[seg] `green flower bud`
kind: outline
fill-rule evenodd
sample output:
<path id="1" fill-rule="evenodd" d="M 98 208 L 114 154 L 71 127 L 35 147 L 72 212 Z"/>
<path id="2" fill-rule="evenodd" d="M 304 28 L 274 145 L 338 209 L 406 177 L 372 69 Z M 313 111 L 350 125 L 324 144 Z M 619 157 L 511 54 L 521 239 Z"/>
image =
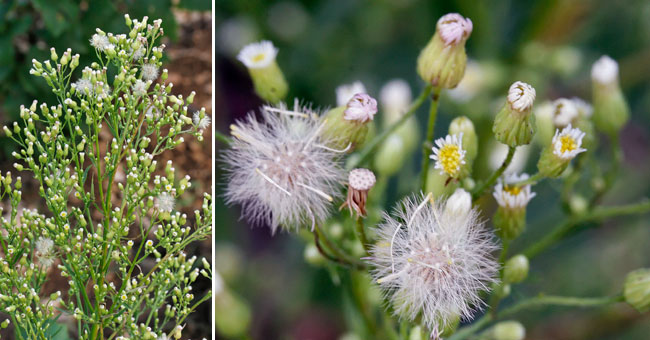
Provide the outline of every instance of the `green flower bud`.
<path id="1" fill-rule="evenodd" d="M 239 53 L 238 58 L 247 68 L 252 79 L 256 92 L 260 98 L 272 103 L 277 103 L 284 99 L 288 91 L 288 86 L 283 74 L 276 61 L 277 50 L 271 41 L 263 41 L 245 46 Z"/>
<path id="2" fill-rule="evenodd" d="M 493 221 L 496 233 L 500 238 L 510 240 L 514 239 L 520 235 L 525 228 L 526 222 L 526 208 L 508 208 L 499 206 L 493 218 Z"/>
<path id="3" fill-rule="evenodd" d="M 532 139 L 535 132 L 535 117 L 531 113 L 533 103 L 537 92 L 531 85 L 518 81 L 511 85 L 507 97 L 506 103 L 496 116 L 492 130 L 496 139 L 502 143 L 512 147 L 529 144 Z"/>
<path id="4" fill-rule="evenodd" d="M 527 276 L 529 269 L 529 262 L 526 256 L 520 254 L 512 257 L 508 260 L 506 262 L 503 269 L 503 281 L 506 283 L 518 283 L 523 281 Z"/>
<path id="5" fill-rule="evenodd" d="M 451 13 L 445 15 L 438 20 L 435 34 L 419 55 L 417 62 L 417 72 L 424 81 L 436 87 L 447 88 L 453 88 L 457 86 L 464 74 L 467 61 L 467 56 L 465 50 L 465 43 L 471 34 L 473 26 L 471 20 L 467 19 L 456 13 Z"/>
<path id="6" fill-rule="evenodd" d="M 377 173 L 383 176 L 390 176 L 396 174 L 402 167 L 408 155 L 405 149 L 405 144 L 401 136 L 397 134 L 390 134 L 381 145 L 377 151 L 374 162 Z"/>
<path id="7" fill-rule="evenodd" d="M 636 309 L 640 312 L 643 313 L 650 310 L 650 268 L 641 268 L 643 269 L 638 269 L 629 273 L 626 277 L 623 289 L 623 294 L 626 302 Z"/>
<path id="8" fill-rule="evenodd" d="M 463 148 L 466 152 L 465 159 L 471 169 L 471 165 L 476 157 L 478 152 L 478 138 L 473 124 L 471 120 L 465 116 L 461 116 L 454 119 L 450 124 L 448 133 L 451 135 L 460 135 L 462 132 L 462 144 Z"/>
<path id="9" fill-rule="evenodd" d="M 488 332 L 490 336 L 489 338 L 495 340 L 523 340 L 525 337 L 525 329 L 523 325 L 519 322 L 515 321 L 504 321 L 498 323 L 489 330 Z"/>
<path id="10" fill-rule="evenodd" d="M 345 107 L 337 107 L 327 112 L 322 118 L 324 125 L 322 135 L 325 139 L 329 141 L 329 146 L 341 150 L 347 149 L 351 150 L 364 143 L 369 131 L 369 126 L 373 119 L 377 111 L 377 103 L 375 99 L 366 94 L 359 93 L 353 96 Z"/>
<path id="11" fill-rule="evenodd" d="M 618 79 L 619 75 L 617 62 L 607 56 L 603 56 L 592 65 L 592 70 L 594 117 L 594 121 L 598 129 L 610 135 L 616 135 L 629 119 L 629 108 L 621 90 Z"/>

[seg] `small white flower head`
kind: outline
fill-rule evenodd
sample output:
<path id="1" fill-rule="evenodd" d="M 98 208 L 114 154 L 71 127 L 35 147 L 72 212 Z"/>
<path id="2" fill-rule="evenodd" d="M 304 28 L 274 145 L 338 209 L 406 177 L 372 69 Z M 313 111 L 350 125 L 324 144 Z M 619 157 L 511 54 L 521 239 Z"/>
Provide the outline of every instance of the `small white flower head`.
<path id="1" fill-rule="evenodd" d="M 133 53 L 133 56 L 132 56 L 134 60 L 138 60 L 145 56 L 146 51 L 144 47 L 141 47 L 131 53 Z"/>
<path id="2" fill-rule="evenodd" d="M 92 83 L 89 79 L 81 78 L 76 81 L 76 82 L 72 84 L 72 86 L 75 90 L 77 94 L 92 95 L 93 91 L 93 85 Z"/>
<path id="3" fill-rule="evenodd" d="M 578 117 L 579 113 L 578 109 L 573 100 L 568 99 L 564 98 L 560 98 L 553 102 L 553 122 L 556 127 L 564 127 L 570 124 Z"/>
<path id="4" fill-rule="evenodd" d="M 494 190 L 493 195 L 500 207 L 502 207 L 511 209 L 527 207 L 528 202 L 537 194 L 531 191 L 531 185 L 516 186 L 511 184 L 527 180 L 530 176 L 524 172 L 520 175 L 513 173 L 506 176 L 500 179 Z"/>
<path id="5" fill-rule="evenodd" d="M 487 290 L 490 283 L 495 281 L 499 266 L 491 254 L 497 248 L 490 233 L 479 218 L 478 209 L 470 209 L 466 215 L 453 214 L 453 209 L 445 209 L 447 203 L 443 200 L 433 203 L 430 194 L 424 198 L 420 195 L 413 196 L 400 201 L 392 216 L 384 214 L 384 220 L 378 227 L 378 241 L 371 251 L 370 262 L 373 266 L 372 274 L 379 284 L 385 296 L 391 303 L 396 315 L 412 320 L 421 315 L 423 323 L 434 332 L 441 330 L 459 315 L 467 320 L 472 318 L 474 309 L 483 305 L 479 295 L 480 291 Z"/>
<path id="6" fill-rule="evenodd" d="M 109 49 L 114 48 L 114 45 L 110 43 L 110 42 L 107 36 L 102 34 L 96 33 L 91 37 L 90 42 L 91 46 L 100 51 L 104 51 Z"/>
<path id="7" fill-rule="evenodd" d="M 193 115 L 193 123 L 198 129 L 203 130 L 210 126 L 211 121 L 210 117 L 204 114 L 202 118 L 201 113 L 200 111 L 196 111 Z"/>
<path id="8" fill-rule="evenodd" d="M 571 100 L 577 109 L 578 113 L 578 116 L 585 118 L 590 118 L 593 114 L 593 109 L 592 105 L 578 97 L 573 97 Z"/>
<path id="9" fill-rule="evenodd" d="M 347 198 L 341 207 L 342 208 L 348 205 L 351 215 L 353 210 L 360 216 L 366 216 L 366 204 L 368 192 L 376 184 L 376 178 L 373 172 L 370 170 L 362 168 L 351 170 L 348 177 L 348 191 Z"/>
<path id="10" fill-rule="evenodd" d="M 582 152 L 583 152 L 587 149 L 581 148 L 582 140 L 585 135 L 579 128 L 572 128 L 571 123 L 561 131 L 558 128 L 552 140 L 553 153 L 560 158 L 566 160 L 572 159 Z"/>
<path id="11" fill-rule="evenodd" d="M 377 101 L 372 97 L 364 93 L 358 93 L 353 96 L 348 103 L 346 108 L 344 112 L 344 119 L 356 121 L 362 123 L 368 122 L 373 120 L 374 116 L 377 112 Z"/>
<path id="12" fill-rule="evenodd" d="M 44 267 L 47 268 L 51 266 L 55 260 L 55 256 L 53 252 L 54 243 L 51 239 L 43 237 L 39 237 L 35 244 L 35 251 L 36 255 L 39 259 L 40 264 Z"/>
<path id="13" fill-rule="evenodd" d="M 385 84 L 380 91 L 380 102 L 384 109 L 392 114 L 403 114 L 408 108 L 412 100 L 412 92 L 410 86 L 405 80 L 399 79 L 394 79 Z"/>
<path id="14" fill-rule="evenodd" d="M 618 63 L 610 57 L 605 55 L 600 58 L 593 64 L 591 72 L 592 80 L 597 83 L 604 85 L 611 84 L 617 81 L 618 77 L 619 70 Z"/>
<path id="15" fill-rule="evenodd" d="M 238 54 L 237 59 L 245 65 L 246 67 L 251 69 L 268 67 L 276 58 L 278 50 L 271 41 L 262 41 L 260 42 L 252 43 L 245 46 Z"/>
<path id="16" fill-rule="evenodd" d="M 311 226 L 329 216 L 331 203 L 339 194 L 339 184 L 344 177 L 344 172 L 340 165 L 338 152 L 326 146 L 331 143 L 321 133 L 324 126 L 316 114 L 306 107 L 301 107 L 296 100 L 293 110 L 289 110 L 284 107 L 262 107 L 260 120 L 251 113 L 245 120 L 231 126 L 231 134 L 235 137 L 231 148 L 224 152 L 228 182 L 225 195 L 228 203 L 243 204 L 242 215 L 256 224 L 267 223 L 274 234 L 280 226 L 287 228 L 296 228 L 306 225 Z"/>
<path id="17" fill-rule="evenodd" d="M 354 95 L 361 93 L 367 93 L 366 89 L 362 82 L 358 81 L 353 82 L 355 83 L 341 85 L 336 88 L 337 106 L 343 106 L 347 105 Z"/>
<path id="18" fill-rule="evenodd" d="M 156 201 L 156 205 L 159 211 L 164 212 L 170 212 L 174 209 L 175 203 L 175 199 L 173 195 L 168 192 L 162 192 L 157 196 Z"/>
<path id="19" fill-rule="evenodd" d="M 469 18 L 465 18 L 457 13 L 449 13 L 440 18 L 437 23 L 437 29 L 445 45 L 456 45 L 468 39 L 473 29 L 472 21 Z"/>
<path id="20" fill-rule="evenodd" d="M 444 138 L 440 138 L 435 141 L 435 145 L 432 149 L 434 153 L 429 157 L 435 161 L 435 168 L 440 169 L 440 173 L 449 175 L 451 177 L 455 177 L 460 173 L 461 165 L 465 164 L 465 156 L 466 152 L 462 147 L 462 133 L 458 134 L 448 135 Z"/>
<path id="21" fill-rule="evenodd" d="M 519 112 L 527 111 L 531 109 L 534 102 L 536 96 L 536 92 L 534 88 L 530 85 L 521 81 L 517 81 L 511 85 L 508 92 L 507 99 L 508 102 L 513 109 Z"/>
<path id="22" fill-rule="evenodd" d="M 159 70 L 157 66 L 155 64 L 147 63 L 142 66 L 141 71 L 142 78 L 146 81 L 153 81 L 157 79 L 159 75 Z"/>
<path id="23" fill-rule="evenodd" d="M 458 188 L 448 199 L 445 206 L 445 214 L 452 216 L 464 216 L 468 214 L 472 208 L 472 201 L 471 194 L 462 188 Z"/>
<path id="24" fill-rule="evenodd" d="M 132 86 L 132 90 L 134 95 L 138 96 L 138 97 L 146 95 L 147 91 L 148 85 L 147 83 L 139 79 L 138 78 Z"/>

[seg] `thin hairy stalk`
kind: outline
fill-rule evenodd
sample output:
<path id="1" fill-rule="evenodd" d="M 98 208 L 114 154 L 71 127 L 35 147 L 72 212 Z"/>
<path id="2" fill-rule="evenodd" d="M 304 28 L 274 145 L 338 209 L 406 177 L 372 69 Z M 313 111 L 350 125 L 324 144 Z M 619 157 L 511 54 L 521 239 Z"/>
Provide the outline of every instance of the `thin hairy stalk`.
<path id="1" fill-rule="evenodd" d="M 422 105 L 433 89 L 431 85 L 427 85 L 405 113 L 402 116 L 402 117 L 383 131 L 372 140 L 360 151 L 358 159 L 356 161 L 350 162 L 347 168 L 350 169 L 356 168 L 360 165 L 366 163 L 383 141 L 412 116 L 414 115 L 418 108 Z"/>
<path id="2" fill-rule="evenodd" d="M 430 163 L 429 157 L 432 151 L 430 144 L 433 141 L 435 129 L 435 123 L 437 115 L 439 100 L 440 89 L 436 88 L 433 92 L 429 115 L 428 123 L 427 132 L 423 145 L 423 154 L 421 166 L 421 185 L 422 191 L 426 191 L 426 184 L 428 175 L 428 171 Z"/>
<path id="3" fill-rule="evenodd" d="M 507 154 L 505 159 L 502 164 L 488 179 L 488 180 L 483 183 L 472 193 L 472 198 L 474 202 L 483 194 L 486 189 L 490 188 L 503 173 L 507 168 L 510 164 L 513 158 L 516 148 L 511 146 L 510 146 Z"/>
<path id="4" fill-rule="evenodd" d="M 570 217 L 562 224 L 554 230 L 543 237 L 538 241 L 534 243 L 524 250 L 523 254 L 530 258 L 537 255 L 566 236 L 569 231 L 576 225 L 587 222 L 598 222 L 608 218 L 625 215 L 638 214 L 645 213 L 650 211 L 650 201 L 646 199 L 640 202 L 631 204 L 617 206 L 603 207 L 598 207 L 583 215 Z"/>

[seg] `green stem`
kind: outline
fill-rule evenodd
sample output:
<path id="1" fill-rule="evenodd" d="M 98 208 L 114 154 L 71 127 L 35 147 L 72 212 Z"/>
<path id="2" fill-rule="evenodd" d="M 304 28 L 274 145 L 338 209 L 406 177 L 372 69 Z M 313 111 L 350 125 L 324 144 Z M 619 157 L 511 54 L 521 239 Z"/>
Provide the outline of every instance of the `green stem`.
<path id="1" fill-rule="evenodd" d="M 426 184 L 428 175 L 428 171 L 430 163 L 429 157 L 432 152 L 430 145 L 433 141 L 435 129 L 435 124 L 437 115 L 439 100 L 440 89 L 436 88 L 433 92 L 431 105 L 430 107 L 428 123 L 427 132 L 423 145 L 423 154 L 421 166 L 421 187 L 423 192 L 426 191 Z"/>
<path id="2" fill-rule="evenodd" d="M 620 144 L 620 140 L 618 134 L 613 134 L 615 135 L 610 136 L 611 144 L 611 150 L 613 159 L 612 166 L 606 174 L 605 177 L 605 182 L 602 188 L 596 191 L 589 204 L 590 208 L 591 207 L 595 206 L 610 189 L 613 185 L 617 177 L 619 171 L 620 165 L 623 161 L 624 157 Z"/>
<path id="3" fill-rule="evenodd" d="M 227 146 L 228 146 L 232 143 L 232 139 L 228 136 L 220 132 L 215 130 L 214 133 L 214 135 L 215 139 L 221 142 Z"/>
<path id="4" fill-rule="evenodd" d="M 350 258 L 337 246 L 330 240 L 320 227 L 319 225 L 316 225 L 313 232 L 315 244 L 321 255 L 333 262 L 343 266 L 352 268 L 361 269 L 365 269 L 365 264 Z M 323 240 L 325 245 L 333 254 L 328 253 L 323 247 L 320 241 Z"/>
<path id="5" fill-rule="evenodd" d="M 412 116 L 413 116 L 419 107 L 421 106 L 432 91 L 432 86 L 428 85 L 421 93 L 411 105 L 409 109 L 402 116 L 402 117 L 369 142 L 360 152 L 357 161 L 351 162 L 349 163 L 348 170 L 355 168 L 364 163 L 374 154 L 374 152 L 385 139 L 392 133 Z"/>
<path id="6" fill-rule="evenodd" d="M 358 237 L 367 255 L 369 254 L 369 246 L 368 248 L 369 243 L 366 235 L 364 225 L 363 218 L 359 216 L 358 218 L 357 216 L 356 227 L 357 237 Z"/>
<path id="7" fill-rule="evenodd" d="M 601 221 L 608 218 L 624 215 L 637 214 L 644 213 L 650 211 L 650 201 L 646 199 L 640 202 L 631 204 L 607 207 L 598 207 L 583 215 L 571 217 L 558 227 L 535 243 L 530 246 L 522 253 L 529 258 L 532 258 L 547 248 L 560 240 L 575 226 L 581 223 L 593 221 Z"/>
<path id="8" fill-rule="evenodd" d="M 493 185 L 496 180 L 500 177 L 510 164 L 513 158 L 516 148 L 511 146 L 510 146 L 506 157 L 502 164 L 488 179 L 488 180 L 481 184 L 472 194 L 473 201 L 475 201 L 483 194 L 485 190 Z"/>

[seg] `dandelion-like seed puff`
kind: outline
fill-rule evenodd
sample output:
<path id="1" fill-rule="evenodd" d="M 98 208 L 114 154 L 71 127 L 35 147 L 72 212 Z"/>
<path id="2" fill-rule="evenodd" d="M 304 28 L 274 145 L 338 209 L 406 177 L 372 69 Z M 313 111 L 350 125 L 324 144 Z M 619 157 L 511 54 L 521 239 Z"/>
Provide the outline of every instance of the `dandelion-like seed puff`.
<path id="1" fill-rule="evenodd" d="M 421 315 L 423 323 L 436 334 L 458 316 L 468 319 L 472 318 L 474 308 L 479 308 L 483 303 L 479 296 L 479 291 L 488 290 L 488 285 L 495 281 L 498 266 L 491 253 L 497 248 L 490 232 L 486 230 L 475 208 L 460 212 L 455 209 L 447 209 L 445 201 L 432 202 L 430 193 L 428 196 L 418 195 L 406 198 L 398 204 L 393 216 L 385 214 L 383 222 L 379 225 L 378 236 L 379 240 L 371 251 L 370 263 L 374 266 L 372 274 L 391 303 L 396 315 L 412 320 Z"/>
<path id="2" fill-rule="evenodd" d="M 332 201 L 339 195 L 340 184 L 344 178 L 344 172 L 339 163 L 339 154 L 346 150 L 336 150 L 326 146 L 331 144 L 321 134 L 323 123 L 316 114 L 296 101 L 292 111 L 284 107 L 262 107 L 260 120 L 252 114 L 245 120 L 231 126 L 231 133 L 234 138 L 230 149 L 225 152 L 224 160 L 226 164 L 228 182 L 225 195 L 228 203 L 237 203 L 243 206 L 242 215 L 254 223 L 267 223 L 274 234 L 280 226 L 287 228 L 311 225 L 323 220 L 328 216 Z"/>

